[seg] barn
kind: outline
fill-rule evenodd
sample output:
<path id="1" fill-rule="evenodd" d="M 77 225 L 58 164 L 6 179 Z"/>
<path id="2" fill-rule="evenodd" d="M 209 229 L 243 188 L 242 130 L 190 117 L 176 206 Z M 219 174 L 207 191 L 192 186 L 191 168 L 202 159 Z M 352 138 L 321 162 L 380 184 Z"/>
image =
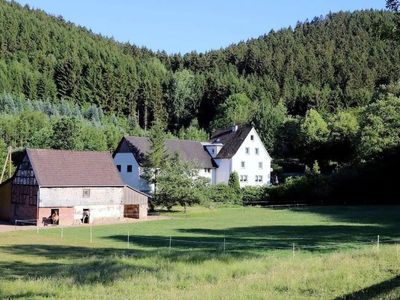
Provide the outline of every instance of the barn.
<path id="1" fill-rule="evenodd" d="M 148 206 L 148 195 L 124 184 L 113 162 L 111 154 L 107 152 L 75 151 L 40 149 L 26 149 L 21 162 L 18 166 L 14 176 L 0 187 L 1 205 L 0 216 L 8 216 L 9 221 L 14 222 L 18 220 L 32 221 L 39 225 L 53 224 L 68 225 L 83 223 L 99 223 L 126 218 L 146 218 Z"/>

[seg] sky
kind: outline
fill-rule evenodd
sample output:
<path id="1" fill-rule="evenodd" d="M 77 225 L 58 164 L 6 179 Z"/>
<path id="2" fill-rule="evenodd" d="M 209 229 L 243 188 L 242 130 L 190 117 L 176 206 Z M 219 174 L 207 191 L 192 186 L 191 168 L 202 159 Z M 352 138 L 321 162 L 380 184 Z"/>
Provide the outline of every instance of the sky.
<path id="1" fill-rule="evenodd" d="M 386 0 L 235 0 L 107 0 L 17 0 L 22 4 L 41 9 L 53 15 L 62 16 L 67 20 L 90 29 L 94 32 L 110 37 L 121 42 L 129 42 L 138 46 L 144 46 L 153 50 L 164 50 L 168 53 L 186 53 L 192 51 L 202 52 L 223 47 L 268 33 L 272 29 L 276 30 L 282 28 L 295 25 L 298 21 L 302 21 L 331 12 L 344 11 L 352 11 L 362 9 L 384 9 Z"/>

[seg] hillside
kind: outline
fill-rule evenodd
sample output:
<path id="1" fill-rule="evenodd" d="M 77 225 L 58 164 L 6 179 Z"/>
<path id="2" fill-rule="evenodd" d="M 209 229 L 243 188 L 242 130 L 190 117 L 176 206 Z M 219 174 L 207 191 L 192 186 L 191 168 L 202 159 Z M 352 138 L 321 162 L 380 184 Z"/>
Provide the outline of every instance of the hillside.
<path id="1" fill-rule="evenodd" d="M 392 94 L 399 95 L 400 51 L 397 42 L 384 37 L 385 29 L 393 25 L 393 14 L 382 11 L 339 12 L 300 23 L 293 28 L 287 28 L 216 51 L 170 55 L 163 52 L 156 53 L 94 34 L 86 29 L 64 21 L 61 17 L 52 17 L 43 12 L 0 0 L 0 28 L 6 29 L 0 31 L 0 91 L 34 100 L 44 100 L 57 103 L 62 99 L 80 106 L 93 104 L 107 114 L 122 117 L 128 116 L 143 129 L 149 128 L 154 119 L 163 120 L 170 131 L 176 134 L 183 126 L 197 129 L 197 124 L 208 132 L 217 127 L 229 126 L 233 123 L 250 123 L 256 126 L 264 142 L 273 154 L 283 157 L 294 156 L 309 159 L 348 161 L 361 153 L 364 127 L 371 125 L 363 119 L 368 107 Z M 326 157 L 327 149 L 333 145 L 346 155 Z"/>

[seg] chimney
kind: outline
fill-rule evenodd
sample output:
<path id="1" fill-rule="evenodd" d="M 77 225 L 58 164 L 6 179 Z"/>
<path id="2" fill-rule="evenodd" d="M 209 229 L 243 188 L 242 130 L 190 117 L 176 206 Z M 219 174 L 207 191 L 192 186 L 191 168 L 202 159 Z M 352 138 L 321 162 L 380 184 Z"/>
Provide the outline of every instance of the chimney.
<path id="1" fill-rule="evenodd" d="M 232 132 L 236 132 L 238 129 L 238 125 L 233 125 L 232 128 Z"/>

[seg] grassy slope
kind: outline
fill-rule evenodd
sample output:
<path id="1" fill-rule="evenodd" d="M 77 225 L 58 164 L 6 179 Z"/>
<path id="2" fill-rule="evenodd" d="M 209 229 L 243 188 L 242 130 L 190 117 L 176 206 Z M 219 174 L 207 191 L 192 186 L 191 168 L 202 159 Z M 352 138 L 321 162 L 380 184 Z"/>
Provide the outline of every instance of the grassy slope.
<path id="1" fill-rule="evenodd" d="M 175 219 L 135 224 L 113 225 L 93 227 L 94 242 L 89 244 L 89 227 L 65 228 L 61 240 L 60 229 L 41 230 L 38 235 L 35 231 L 12 232 L 0 234 L 0 297 L 33 298 L 49 297 L 74 298 L 131 298 L 152 299 L 157 298 L 170 299 L 178 297 L 200 299 L 217 298 L 221 299 L 304 298 L 330 299 L 338 296 L 351 295 L 355 298 L 393 298 L 400 297 L 400 257 L 396 245 L 382 245 L 378 253 L 374 245 L 378 234 L 385 243 L 397 239 L 400 222 L 398 215 L 399 207 L 332 207 L 328 208 L 304 208 L 296 210 L 273 210 L 254 208 L 229 208 L 209 210 L 194 207 L 186 218 L 182 213 L 173 214 Z M 292 258 L 292 242 L 296 245 L 296 255 Z M 169 236 L 172 236 L 172 251 L 168 250 Z M 130 231 L 130 249 L 127 249 L 127 235 Z M 226 237 L 226 254 L 223 253 L 223 241 Z"/>

